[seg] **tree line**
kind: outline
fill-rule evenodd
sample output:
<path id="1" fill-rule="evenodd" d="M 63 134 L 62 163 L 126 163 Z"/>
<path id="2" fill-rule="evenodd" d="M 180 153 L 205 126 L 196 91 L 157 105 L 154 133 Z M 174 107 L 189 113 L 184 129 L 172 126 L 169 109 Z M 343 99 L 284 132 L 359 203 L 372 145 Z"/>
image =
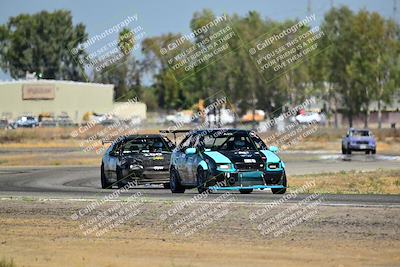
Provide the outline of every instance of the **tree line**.
<path id="1" fill-rule="evenodd" d="M 363 114 L 367 128 L 372 101 L 378 103 L 379 128 L 381 124 L 381 112 L 384 105 L 392 103 L 394 95 L 399 92 L 400 72 L 400 36 L 399 25 L 392 20 L 383 17 L 377 13 L 361 10 L 355 13 L 347 7 L 343 6 L 339 8 L 333 8 L 326 13 L 320 25 L 320 30 L 327 36 L 321 40 L 315 53 L 307 57 L 294 67 L 286 69 L 280 76 L 272 71 L 260 72 L 249 53 L 248 46 L 264 34 L 276 34 L 299 22 L 298 20 L 288 20 L 281 22 L 262 18 L 259 13 L 253 11 L 244 16 L 229 15 L 229 24 L 240 38 L 233 38 L 227 42 L 233 48 L 220 59 L 197 66 L 186 75 L 184 80 L 179 80 L 161 50 L 170 43 L 181 38 L 182 33 L 168 33 L 158 36 L 147 37 L 140 42 L 142 57 L 136 59 L 131 52 L 136 37 L 129 34 L 129 29 L 123 29 L 119 35 L 118 45 L 124 56 L 118 63 L 90 76 L 91 81 L 115 84 L 115 99 L 119 101 L 137 96 L 148 104 L 149 109 L 158 109 L 171 110 L 192 108 L 201 99 L 206 99 L 221 91 L 227 95 L 236 112 L 241 114 L 249 110 L 261 109 L 274 116 L 312 96 L 325 100 L 324 110 L 328 116 L 333 116 L 336 126 L 338 113 L 345 114 L 351 127 L 356 116 Z M 0 26 L 0 67 L 14 78 L 23 78 L 26 71 L 40 73 L 44 79 L 53 79 L 83 81 L 87 76 L 87 70 L 77 63 L 87 60 L 87 51 L 79 50 L 72 56 L 69 50 L 80 47 L 88 38 L 84 24 L 73 25 L 71 12 L 62 10 L 50 13 L 45 11 L 31 15 L 23 14 L 10 18 L 6 24 Z M 217 17 L 211 10 L 203 10 L 193 14 L 189 27 L 194 31 L 205 26 Z M 221 29 L 215 26 L 181 45 L 174 53 L 178 53 L 195 44 L 202 45 L 203 40 Z M 305 25 L 296 33 L 290 34 L 275 43 L 276 48 L 309 30 L 310 26 Z M 143 80 L 150 77 L 152 81 L 151 85 L 144 85 Z"/>

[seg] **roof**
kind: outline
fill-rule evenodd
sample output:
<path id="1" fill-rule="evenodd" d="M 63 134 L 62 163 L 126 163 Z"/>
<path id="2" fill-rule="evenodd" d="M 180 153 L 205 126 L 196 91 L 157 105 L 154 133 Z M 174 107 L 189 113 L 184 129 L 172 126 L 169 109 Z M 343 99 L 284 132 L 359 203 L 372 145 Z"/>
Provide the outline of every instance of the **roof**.
<path id="1" fill-rule="evenodd" d="M 157 138 L 162 136 L 159 134 L 137 134 L 135 135 L 129 135 L 124 137 L 125 140 L 128 140 L 140 138 Z"/>
<path id="2" fill-rule="evenodd" d="M 219 131 L 232 132 L 250 132 L 251 130 L 242 129 L 228 128 L 213 128 L 211 129 L 192 129 L 194 130 L 189 129 L 171 130 L 160 130 L 160 133 L 174 133 L 172 134 L 179 133 L 191 133 L 210 132 L 215 132 Z"/>

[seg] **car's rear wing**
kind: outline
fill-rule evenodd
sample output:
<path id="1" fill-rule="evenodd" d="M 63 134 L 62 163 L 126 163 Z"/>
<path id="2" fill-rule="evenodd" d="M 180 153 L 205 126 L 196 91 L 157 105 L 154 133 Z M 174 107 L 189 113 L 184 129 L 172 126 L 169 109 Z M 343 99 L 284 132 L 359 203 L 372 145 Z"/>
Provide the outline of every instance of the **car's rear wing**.
<path id="1" fill-rule="evenodd" d="M 110 143 L 112 143 L 116 140 L 106 140 L 102 139 L 102 145 Z"/>
<path id="2" fill-rule="evenodd" d="M 194 130 L 188 129 L 180 129 L 178 130 L 159 130 L 160 134 L 173 134 L 174 138 L 174 142 L 176 146 L 177 145 L 176 142 L 176 134 L 183 133 L 188 133 Z"/>

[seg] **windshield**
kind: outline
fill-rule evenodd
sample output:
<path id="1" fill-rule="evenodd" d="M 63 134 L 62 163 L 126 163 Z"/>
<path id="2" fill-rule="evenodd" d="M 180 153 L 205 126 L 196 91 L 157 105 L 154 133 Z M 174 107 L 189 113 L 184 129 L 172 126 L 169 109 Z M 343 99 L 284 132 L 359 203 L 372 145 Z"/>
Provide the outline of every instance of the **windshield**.
<path id="1" fill-rule="evenodd" d="M 370 135 L 369 131 L 353 131 L 352 134 L 352 136 L 361 137 L 370 136 Z"/>
<path id="2" fill-rule="evenodd" d="M 216 135 L 210 134 L 203 136 L 198 136 L 197 147 L 203 150 L 225 150 L 229 151 L 234 150 L 257 150 L 256 146 L 247 133 L 239 132 L 241 133 L 225 133 L 220 135 Z"/>
<path id="3" fill-rule="evenodd" d="M 122 153 L 124 154 L 128 154 L 140 152 L 162 152 L 169 151 L 168 147 L 162 139 L 163 138 L 140 138 L 136 139 L 130 140 L 125 143 L 122 148 Z"/>

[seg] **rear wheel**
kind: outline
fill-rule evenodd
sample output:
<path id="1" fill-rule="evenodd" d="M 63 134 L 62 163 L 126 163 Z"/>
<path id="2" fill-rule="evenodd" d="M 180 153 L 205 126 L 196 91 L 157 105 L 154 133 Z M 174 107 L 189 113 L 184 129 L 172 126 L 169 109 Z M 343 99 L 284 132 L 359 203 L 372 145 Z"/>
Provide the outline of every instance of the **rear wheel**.
<path id="1" fill-rule="evenodd" d="M 370 150 L 366 150 L 365 153 L 366 154 L 370 154 L 371 151 Z"/>
<path id="2" fill-rule="evenodd" d="M 179 176 L 178 172 L 174 169 L 173 168 L 170 172 L 170 188 L 172 193 L 183 193 L 185 192 L 185 188 L 181 185 L 179 178 Z"/>
<path id="3" fill-rule="evenodd" d="M 249 194 L 253 192 L 253 189 L 239 189 L 239 192 L 242 194 Z"/>
<path id="4" fill-rule="evenodd" d="M 372 154 L 376 154 L 376 149 L 374 149 L 373 151 L 372 149 Z"/>
<path id="5" fill-rule="evenodd" d="M 271 188 L 272 193 L 275 194 L 284 194 L 286 192 L 287 182 L 286 173 L 284 172 L 282 180 L 282 185 L 286 188 Z"/>
<path id="6" fill-rule="evenodd" d="M 110 189 L 112 186 L 112 184 L 108 182 L 108 178 L 107 180 L 104 169 L 104 165 L 102 163 L 101 168 L 101 187 L 104 189 Z"/>
<path id="7" fill-rule="evenodd" d="M 346 154 L 346 150 L 342 145 L 342 154 Z"/>

